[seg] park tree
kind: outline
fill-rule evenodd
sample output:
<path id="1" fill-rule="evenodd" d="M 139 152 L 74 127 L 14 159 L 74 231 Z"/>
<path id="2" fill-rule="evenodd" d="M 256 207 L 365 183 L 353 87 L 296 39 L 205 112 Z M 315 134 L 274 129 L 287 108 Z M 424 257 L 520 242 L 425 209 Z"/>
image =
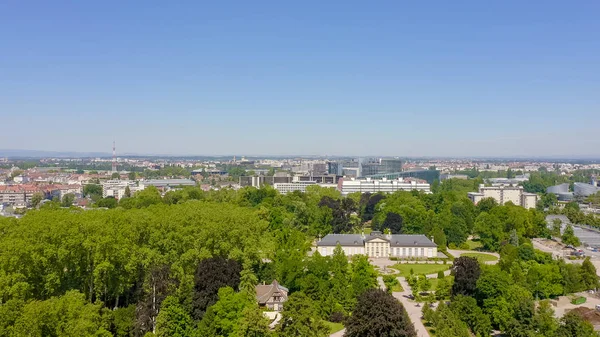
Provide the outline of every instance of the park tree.
<path id="1" fill-rule="evenodd" d="M 201 336 L 209 337 L 232 336 L 240 329 L 238 325 L 242 318 L 244 309 L 252 304 L 244 293 L 236 292 L 229 286 L 218 289 L 218 301 L 209 307 L 198 326 L 198 334 Z"/>
<path id="2" fill-rule="evenodd" d="M 156 320 L 156 331 L 155 335 L 158 337 L 185 337 L 191 334 L 193 325 L 191 317 L 189 315 L 176 298 L 172 296 L 167 296 L 162 303 L 162 308 Z"/>
<path id="3" fill-rule="evenodd" d="M 590 257 L 586 257 L 581 266 L 581 281 L 583 286 L 586 291 L 592 289 L 594 290 L 598 288 L 599 284 L 598 279 L 597 272 L 595 267 L 590 260 Z"/>
<path id="4" fill-rule="evenodd" d="M 544 193 L 541 197 L 539 202 L 538 203 L 539 210 L 542 211 L 547 208 L 549 208 L 553 206 L 557 203 L 558 200 L 556 195 L 552 193 Z"/>
<path id="5" fill-rule="evenodd" d="M 430 233 L 430 234 L 433 238 L 434 243 L 437 245 L 439 250 L 445 251 L 447 247 L 447 241 L 446 236 L 442 228 L 438 227 L 440 226 L 435 226 Z"/>
<path id="6" fill-rule="evenodd" d="M 145 281 L 144 294 L 137 304 L 136 311 L 136 329 L 141 332 L 145 333 L 150 332 L 156 332 L 157 326 L 157 318 L 161 310 L 162 304 L 169 294 L 173 292 L 176 286 L 176 282 L 171 276 L 171 270 L 169 265 L 163 264 L 152 266 Z M 170 303 L 174 306 L 173 311 L 177 311 L 176 305 L 174 300 Z M 164 323 L 169 325 L 172 323 Z"/>
<path id="7" fill-rule="evenodd" d="M 101 197 L 103 192 L 102 187 L 101 185 L 97 184 L 85 184 L 83 188 L 83 195 L 87 197 L 97 196 Z"/>
<path id="8" fill-rule="evenodd" d="M 562 278 L 562 282 L 564 289 L 564 294 L 574 293 L 586 290 L 586 287 L 582 281 L 582 266 L 577 264 L 567 263 L 561 261 L 559 263 L 559 267 Z"/>
<path id="9" fill-rule="evenodd" d="M 67 337 L 86 336 L 111 336 L 102 326 L 102 318 L 100 312 L 101 304 L 92 304 L 86 301 L 85 295 L 77 291 L 72 290 L 59 297 L 53 297 L 43 301 L 32 301 L 23 306 L 21 313 L 11 330 L 14 336 L 63 336 Z"/>
<path id="10" fill-rule="evenodd" d="M 376 210 L 376 205 L 385 198 L 385 195 L 381 194 L 382 193 L 379 193 L 375 194 L 362 194 L 366 196 L 364 204 L 364 208 L 362 211 L 362 218 L 363 222 L 369 221 L 372 220 Z M 361 197 L 361 201 L 363 200 Z"/>
<path id="11" fill-rule="evenodd" d="M 495 214 L 491 214 L 486 212 L 481 212 L 475 221 L 475 226 L 474 230 L 479 236 L 484 249 L 492 251 L 498 251 L 500 248 L 500 244 L 505 237 L 503 226 L 499 218 Z"/>
<path id="12" fill-rule="evenodd" d="M 109 197 L 103 198 L 97 201 L 96 204 L 98 207 L 102 207 L 109 208 L 109 209 L 114 208 L 118 206 L 118 202 L 114 197 L 110 196 Z"/>
<path id="13" fill-rule="evenodd" d="M 248 299 L 254 301 L 256 294 L 255 288 L 258 283 L 258 279 L 254 273 L 249 263 L 245 263 L 243 268 L 240 274 L 240 282 L 239 286 L 240 292 L 244 293 Z"/>
<path id="14" fill-rule="evenodd" d="M 547 336 L 553 336 L 558 327 L 558 322 L 554 315 L 554 311 L 551 304 L 549 300 L 544 300 L 539 302 L 533 320 L 533 331 L 541 331 L 545 332 Z"/>
<path id="15" fill-rule="evenodd" d="M 227 287 L 237 290 L 239 286 L 240 280 L 241 264 L 237 261 L 220 257 L 213 257 L 201 261 L 197 268 L 195 278 L 193 308 L 193 318 L 197 320 L 201 319 L 206 311 L 206 309 L 218 300 L 218 292 L 220 288 Z"/>
<path id="16" fill-rule="evenodd" d="M 111 179 L 120 179 L 120 177 L 119 173 L 115 172 L 113 174 L 112 172 Z"/>
<path id="17" fill-rule="evenodd" d="M 128 186 L 126 186 L 124 193 L 124 197 L 130 198 L 132 196 L 130 187 Z"/>
<path id="18" fill-rule="evenodd" d="M 33 194 L 30 202 L 30 206 L 34 208 L 38 208 L 37 207 L 41 202 L 44 198 L 44 196 L 42 193 L 38 192 L 37 192 Z"/>
<path id="19" fill-rule="evenodd" d="M 423 292 L 428 292 L 431 290 L 432 284 L 430 280 L 424 275 L 421 275 L 419 279 L 419 290 Z"/>
<path id="20" fill-rule="evenodd" d="M 329 265 L 331 273 L 330 288 L 331 293 L 338 303 L 342 305 L 346 311 L 351 309 L 353 295 L 352 288 L 350 288 L 350 274 L 348 260 L 343 250 L 340 245 L 337 245 L 331 258 Z"/>
<path id="21" fill-rule="evenodd" d="M 128 179 L 134 181 L 132 180 L 136 180 L 137 176 L 135 171 L 132 171 L 128 173 Z"/>
<path id="22" fill-rule="evenodd" d="M 439 279 L 438 280 L 435 290 L 435 296 L 437 300 L 444 300 L 449 298 L 451 294 L 452 286 L 452 282 L 451 284 L 450 278 L 446 277 Z"/>
<path id="23" fill-rule="evenodd" d="M 401 234 L 402 232 L 402 227 L 403 221 L 402 216 L 396 213 L 392 212 L 388 212 L 382 226 L 383 229 L 389 229 L 391 232 L 391 234 Z"/>
<path id="24" fill-rule="evenodd" d="M 367 290 L 377 287 L 377 282 L 376 280 L 377 274 L 373 266 L 369 263 L 368 258 L 364 255 L 355 255 L 352 259 L 352 269 L 351 286 L 355 297 L 360 295 Z"/>
<path id="25" fill-rule="evenodd" d="M 562 242 L 567 245 L 571 245 L 575 247 L 579 246 L 581 243 L 579 239 L 574 235 L 574 231 L 572 225 L 568 224 L 564 230 L 564 231 L 561 238 Z"/>
<path id="26" fill-rule="evenodd" d="M 561 230 L 562 222 L 560 219 L 556 218 L 554 219 L 553 219 L 552 223 L 551 232 L 550 230 L 552 236 L 557 237 L 561 237 Z"/>
<path id="27" fill-rule="evenodd" d="M 302 292 L 296 292 L 289 296 L 282 312 L 282 317 L 277 329 L 278 337 L 324 337 L 329 335 L 329 330 L 319 317 L 313 301 Z"/>
<path id="28" fill-rule="evenodd" d="M 68 193 L 64 195 L 61 202 L 61 206 L 64 207 L 69 207 L 73 205 L 75 199 L 75 195 L 72 193 Z"/>
<path id="29" fill-rule="evenodd" d="M 478 336 L 489 336 L 490 332 L 492 329 L 490 319 L 477 304 L 477 301 L 471 297 L 461 295 L 457 295 L 452 300 L 449 307 L 463 322 L 465 322 L 473 333 Z"/>
<path id="30" fill-rule="evenodd" d="M 558 337 L 596 337 L 598 336 L 594 329 L 593 325 L 583 319 L 580 315 L 575 312 L 571 311 L 566 313 L 560 320 L 560 325 L 557 330 L 555 336 Z"/>
<path id="31" fill-rule="evenodd" d="M 476 258 L 470 257 L 460 257 L 455 260 L 452 269 L 452 273 L 454 276 L 454 283 L 452 289 L 452 296 L 461 295 L 472 296 L 475 294 L 477 281 L 479 278 L 481 272 L 479 264 Z"/>
<path id="32" fill-rule="evenodd" d="M 397 336 L 416 337 L 416 332 L 405 309 L 401 303 L 392 296 L 379 289 L 366 290 L 359 298 L 346 325 L 346 331 L 345 336 L 350 337 L 388 337 Z"/>
<path id="33" fill-rule="evenodd" d="M 257 305 L 254 303 L 246 306 L 242 312 L 241 318 L 239 319 L 236 330 L 232 336 L 235 337 L 267 337 L 271 336 L 269 325 L 269 320 L 264 315 Z"/>
<path id="34" fill-rule="evenodd" d="M 491 197 L 487 197 L 489 198 L 484 198 L 477 203 L 477 208 L 480 213 L 484 212 L 489 213 L 494 207 L 498 206 L 498 202 L 493 198 Z"/>
<path id="35" fill-rule="evenodd" d="M 471 337 L 467 324 L 462 321 L 458 315 L 447 305 L 441 302 L 438 307 L 433 318 L 433 325 L 435 329 L 437 336 L 452 337 Z"/>

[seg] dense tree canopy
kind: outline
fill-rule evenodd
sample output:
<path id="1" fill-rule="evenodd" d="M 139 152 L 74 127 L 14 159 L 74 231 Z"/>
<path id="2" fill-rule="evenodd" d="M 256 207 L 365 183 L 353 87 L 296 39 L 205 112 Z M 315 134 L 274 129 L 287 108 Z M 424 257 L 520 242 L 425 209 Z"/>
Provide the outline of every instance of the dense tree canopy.
<path id="1" fill-rule="evenodd" d="M 479 180 L 460 181 L 449 180 L 436 185 L 434 193 L 400 192 L 389 194 L 355 194 L 344 197 L 334 189 L 310 186 L 305 193 L 296 192 L 282 195 L 272 188 L 224 189 L 206 192 L 197 187 L 187 187 L 163 193 L 152 187 L 119 200 L 101 197 L 97 187 L 91 186 L 84 191 L 99 207 L 83 210 L 56 202 L 47 202 L 37 210 L 29 210 L 22 219 L 0 218 L 0 336 L 22 335 L 47 336 L 71 335 L 126 336 L 324 336 L 329 334 L 323 321 L 344 322 L 360 327 L 365 317 L 377 316 L 371 321 L 380 323 L 381 335 L 393 335 L 405 328 L 406 316 L 394 299 L 377 291 L 377 272 L 366 256 L 346 257 L 341 247 L 335 248 L 333 256 L 322 256 L 310 246 L 315 240 L 329 233 L 359 233 L 368 229 L 389 230 L 394 233 L 423 234 L 433 238 L 441 250 L 463 244 L 471 234 L 483 244 L 482 249 L 500 252 L 501 258 L 497 266 L 482 266 L 473 258 L 456 258 L 452 277 L 441 277 L 434 288 L 426 278 L 416 283 L 416 290 L 435 290 L 435 299 L 451 302 L 427 313 L 429 320 L 440 336 L 484 335 L 491 328 L 503 330 L 511 337 L 522 331 L 533 334 L 543 327 L 565 336 L 570 331 L 587 331 L 587 326 L 571 317 L 560 322 L 549 315 L 551 308 L 534 306 L 534 301 L 599 287 L 595 269 L 589 260 L 579 264 L 564 263 L 533 249 L 529 238 L 550 235 L 543 213 L 508 204 L 501 206 L 486 199 L 476 207 L 464 194 L 476 188 Z M 276 279 L 290 290 L 290 299 L 284 306 L 283 319 L 273 332 L 268 329 L 268 324 L 255 300 L 254 286 L 259 283 L 269 283 Z M 565 209 L 568 218 L 587 217 L 572 206 Z M 385 304 L 377 308 L 363 305 L 366 300 L 375 300 Z M 380 314 L 396 318 L 380 320 Z"/>
<path id="2" fill-rule="evenodd" d="M 365 292 L 358 297 L 358 301 L 347 323 L 345 336 L 350 337 L 394 337 L 399 336 L 412 337 L 416 337 L 416 333 L 405 309 L 401 303 L 389 294 L 379 289 L 373 289 Z"/>

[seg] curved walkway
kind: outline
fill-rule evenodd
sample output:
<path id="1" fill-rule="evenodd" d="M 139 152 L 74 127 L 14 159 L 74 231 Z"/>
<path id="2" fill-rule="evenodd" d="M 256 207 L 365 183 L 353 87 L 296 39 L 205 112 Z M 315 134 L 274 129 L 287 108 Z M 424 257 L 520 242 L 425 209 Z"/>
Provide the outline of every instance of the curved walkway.
<path id="1" fill-rule="evenodd" d="M 392 295 L 402 303 L 404 307 L 407 312 L 410 319 L 413 324 L 416 331 L 418 337 L 430 337 L 429 333 L 425 327 L 421 319 L 422 315 L 422 307 L 416 302 L 410 299 L 412 292 L 409 290 L 411 289 L 404 277 L 396 277 L 404 290 L 401 292 L 393 292 Z"/>
<path id="2" fill-rule="evenodd" d="M 341 330 L 334 333 L 329 336 L 331 337 L 343 337 L 345 333 L 345 328 Z"/>
<path id="3" fill-rule="evenodd" d="M 477 254 L 490 255 L 496 257 L 496 260 L 492 261 L 487 261 L 484 263 L 492 265 L 497 264 L 500 257 L 498 253 L 480 251 L 468 250 L 452 250 L 448 249 L 448 252 L 454 256 L 455 258 L 459 257 L 463 254 L 473 253 Z"/>

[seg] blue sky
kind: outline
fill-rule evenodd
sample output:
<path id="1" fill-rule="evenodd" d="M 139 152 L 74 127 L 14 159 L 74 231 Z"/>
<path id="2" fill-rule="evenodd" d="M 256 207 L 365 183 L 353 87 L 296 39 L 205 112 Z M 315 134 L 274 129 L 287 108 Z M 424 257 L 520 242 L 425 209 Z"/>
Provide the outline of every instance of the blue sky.
<path id="1" fill-rule="evenodd" d="M 114 138 L 121 153 L 199 154 L 274 154 L 434 156 L 600 156 L 600 1 L 438 1 L 411 3 L 407 1 L 175 1 L 5 1 L 0 3 L 0 148 L 70 151 L 110 151 Z"/>

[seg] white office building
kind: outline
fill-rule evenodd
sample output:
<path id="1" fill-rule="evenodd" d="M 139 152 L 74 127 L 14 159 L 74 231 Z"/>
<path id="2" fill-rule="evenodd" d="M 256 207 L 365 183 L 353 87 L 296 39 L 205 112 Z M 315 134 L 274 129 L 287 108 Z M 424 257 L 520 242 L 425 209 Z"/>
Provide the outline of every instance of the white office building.
<path id="1" fill-rule="evenodd" d="M 482 184 L 479 188 L 479 192 L 468 192 L 468 198 L 476 204 L 484 198 L 492 198 L 498 202 L 498 204 L 502 205 L 510 201 L 514 204 L 528 209 L 535 208 L 538 200 L 538 194 L 524 192 L 523 187 L 521 186 L 505 185 L 503 184 L 490 186 L 486 186 Z"/>
<path id="2" fill-rule="evenodd" d="M 132 196 L 136 192 L 144 189 L 144 186 L 139 186 L 135 181 L 123 180 L 109 180 L 102 183 L 103 195 L 104 198 L 109 197 L 113 197 L 116 199 L 120 199 L 125 196 L 125 192 L 128 186 Z"/>
<path id="3" fill-rule="evenodd" d="M 402 178 L 391 180 L 385 178 L 381 179 L 375 179 L 368 178 L 364 179 L 355 179 L 343 180 L 341 186 L 341 191 L 342 195 L 347 195 L 354 192 L 367 193 L 367 192 L 374 193 L 382 192 L 385 193 L 392 193 L 398 191 L 414 191 L 412 190 L 422 191 L 426 193 L 431 193 L 430 184 L 423 182 L 418 182 L 414 180 L 406 181 Z"/>

